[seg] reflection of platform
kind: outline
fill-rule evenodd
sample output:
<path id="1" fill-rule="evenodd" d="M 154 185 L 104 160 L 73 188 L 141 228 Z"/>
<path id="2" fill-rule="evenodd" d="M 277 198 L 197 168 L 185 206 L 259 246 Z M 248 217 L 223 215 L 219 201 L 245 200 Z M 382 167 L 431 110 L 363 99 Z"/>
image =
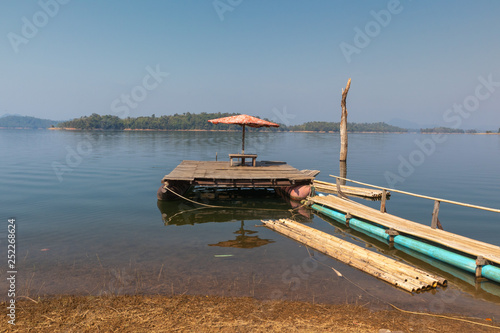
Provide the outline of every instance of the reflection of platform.
<path id="1" fill-rule="evenodd" d="M 189 194 L 189 199 L 206 204 L 218 206 L 221 208 L 212 208 L 206 207 L 187 201 L 182 200 L 168 201 L 158 201 L 157 204 L 162 216 L 163 221 L 165 225 L 191 225 L 200 223 L 217 222 L 230 222 L 235 221 L 288 218 L 292 216 L 303 221 L 309 221 L 310 211 L 304 208 L 292 212 L 290 209 L 294 208 L 289 201 L 278 196 L 272 190 L 256 189 L 234 189 L 226 191 L 215 191 L 212 189 L 205 191 L 196 191 Z"/>
<path id="2" fill-rule="evenodd" d="M 180 181 L 189 182 L 190 185 L 197 186 L 224 187 L 276 187 L 296 185 L 310 185 L 315 177 L 303 173 L 284 162 L 262 161 L 256 162 L 256 166 L 230 166 L 230 162 L 214 161 L 182 161 L 175 169 L 163 178 L 162 183 Z"/>

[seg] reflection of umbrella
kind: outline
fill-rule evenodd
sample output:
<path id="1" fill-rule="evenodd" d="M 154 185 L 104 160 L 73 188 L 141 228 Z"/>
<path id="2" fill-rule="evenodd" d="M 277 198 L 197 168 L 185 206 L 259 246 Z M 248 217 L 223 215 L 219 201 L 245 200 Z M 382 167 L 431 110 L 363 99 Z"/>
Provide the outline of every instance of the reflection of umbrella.
<path id="1" fill-rule="evenodd" d="M 220 123 L 225 124 L 237 124 L 243 127 L 242 138 L 242 154 L 244 154 L 245 127 L 248 126 L 256 128 L 263 127 L 279 127 L 279 125 L 275 123 L 263 120 L 249 115 L 242 114 L 240 115 L 227 117 L 215 119 L 207 120 L 215 125 Z"/>
<path id="2" fill-rule="evenodd" d="M 269 244 L 270 243 L 274 243 L 274 241 L 266 239 L 262 239 L 257 236 L 248 236 L 244 234 L 251 234 L 256 233 L 256 231 L 246 230 L 244 228 L 244 223 L 245 222 L 241 221 L 241 228 L 237 231 L 233 233 L 237 234 L 241 234 L 234 240 L 222 241 L 216 244 L 209 244 L 209 246 L 231 247 L 240 248 L 253 248 Z"/>

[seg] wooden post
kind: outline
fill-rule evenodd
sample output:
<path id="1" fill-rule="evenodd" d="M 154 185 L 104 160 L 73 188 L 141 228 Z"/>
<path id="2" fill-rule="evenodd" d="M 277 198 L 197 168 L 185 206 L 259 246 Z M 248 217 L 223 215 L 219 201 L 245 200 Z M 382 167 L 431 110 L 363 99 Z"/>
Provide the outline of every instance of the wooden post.
<path id="1" fill-rule="evenodd" d="M 336 178 L 336 182 L 337 194 L 340 198 L 348 199 L 346 195 L 345 195 L 341 189 L 340 184 L 340 182 L 339 178 Z"/>
<path id="2" fill-rule="evenodd" d="M 396 230 L 392 228 L 388 229 L 384 232 L 390 236 L 389 241 L 389 247 L 392 248 L 394 247 L 394 237 L 399 235 L 399 232 Z"/>
<path id="3" fill-rule="evenodd" d="M 348 138 L 347 135 L 347 115 L 346 100 L 348 91 L 350 87 L 351 79 L 349 78 L 345 89 L 342 89 L 342 97 L 341 104 L 342 110 L 340 126 L 340 139 L 341 143 L 340 156 L 340 161 L 346 161 L 347 157 Z"/>
<path id="4" fill-rule="evenodd" d="M 382 190 L 382 194 L 380 210 L 382 213 L 386 213 L 387 212 L 386 207 L 387 190 L 385 189 Z"/>
<path id="5" fill-rule="evenodd" d="M 476 260 L 476 269 L 475 273 L 476 281 L 482 278 L 482 267 L 487 264 L 487 261 L 482 256 L 478 256 Z"/>
<path id="6" fill-rule="evenodd" d="M 431 227 L 432 229 L 436 229 L 436 228 L 438 225 L 438 215 L 439 211 L 440 201 L 436 200 L 435 199 L 434 205 L 434 209 L 433 209 Z"/>
<path id="7" fill-rule="evenodd" d="M 242 125 L 243 129 L 242 127 L 242 154 L 244 154 L 244 149 L 245 133 L 245 125 Z"/>
<path id="8" fill-rule="evenodd" d="M 346 224 L 347 227 L 349 227 L 349 223 L 351 218 L 352 218 L 352 216 L 348 211 L 345 216 Z"/>
<path id="9" fill-rule="evenodd" d="M 341 159 L 339 167 L 340 174 L 340 177 L 345 178 L 347 178 L 347 170 L 346 161 L 342 161 Z M 345 179 L 341 179 L 340 182 L 341 185 L 346 185 L 346 181 Z"/>

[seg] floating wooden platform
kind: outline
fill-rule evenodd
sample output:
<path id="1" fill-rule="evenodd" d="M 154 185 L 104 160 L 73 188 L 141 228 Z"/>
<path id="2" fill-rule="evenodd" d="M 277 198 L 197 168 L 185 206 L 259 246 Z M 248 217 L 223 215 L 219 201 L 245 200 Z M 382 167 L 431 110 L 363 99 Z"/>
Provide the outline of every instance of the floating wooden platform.
<path id="1" fill-rule="evenodd" d="M 255 166 L 230 166 L 230 162 L 224 161 L 198 161 L 184 160 L 171 172 L 162 179 L 162 183 L 188 182 L 191 186 L 226 187 L 284 187 L 296 185 L 311 185 L 314 177 L 311 172 L 302 172 L 283 162 L 271 161 L 257 161 Z"/>
<path id="2" fill-rule="evenodd" d="M 363 198 L 367 198 L 376 200 L 380 200 L 382 197 L 383 191 L 381 190 L 367 188 L 357 187 L 352 186 L 340 185 L 340 188 L 343 193 L 348 196 L 353 196 Z M 336 194 L 338 192 L 336 184 L 322 181 L 314 180 L 313 186 L 320 192 L 328 193 L 332 193 Z M 389 196 L 391 192 L 387 192 L 387 196 Z"/>
<path id="3" fill-rule="evenodd" d="M 439 244 L 448 248 L 468 254 L 475 257 L 481 257 L 500 265 L 500 247 L 495 245 L 479 241 L 438 229 L 434 229 L 430 227 L 386 213 L 384 213 L 356 202 L 329 195 L 330 196 L 316 196 L 309 198 L 310 202 L 325 206 L 364 220 L 373 222 L 386 227 L 391 228 L 401 233 L 410 235 Z"/>

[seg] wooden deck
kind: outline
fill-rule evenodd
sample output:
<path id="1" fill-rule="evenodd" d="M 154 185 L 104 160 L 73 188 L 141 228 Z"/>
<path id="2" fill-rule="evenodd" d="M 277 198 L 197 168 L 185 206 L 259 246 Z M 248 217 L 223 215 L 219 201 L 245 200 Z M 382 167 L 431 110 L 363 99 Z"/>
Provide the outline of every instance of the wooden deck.
<path id="1" fill-rule="evenodd" d="M 415 236 L 468 254 L 477 257 L 481 256 L 488 260 L 500 265 L 500 247 L 495 245 L 475 240 L 446 231 L 433 228 L 389 214 L 380 212 L 380 211 L 363 205 L 353 201 L 342 199 L 331 195 L 324 197 L 317 196 L 310 198 L 311 202 L 334 209 L 340 212 L 347 213 L 359 218 L 379 224 L 388 228 L 392 228 L 402 233 Z"/>
<path id="2" fill-rule="evenodd" d="M 283 187 L 295 185 L 311 185 L 314 178 L 310 173 L 302 172 L 283 162 L 267 161 L 257 161 L 255 167 L 251 166 L 230 166 L 230 162 L 226 161 L 196 161 L 184 160 L 171 172 L 162 179 L 162 183 L 171 182 L 183 181 L 195 186 L 224 187 Z"/>

